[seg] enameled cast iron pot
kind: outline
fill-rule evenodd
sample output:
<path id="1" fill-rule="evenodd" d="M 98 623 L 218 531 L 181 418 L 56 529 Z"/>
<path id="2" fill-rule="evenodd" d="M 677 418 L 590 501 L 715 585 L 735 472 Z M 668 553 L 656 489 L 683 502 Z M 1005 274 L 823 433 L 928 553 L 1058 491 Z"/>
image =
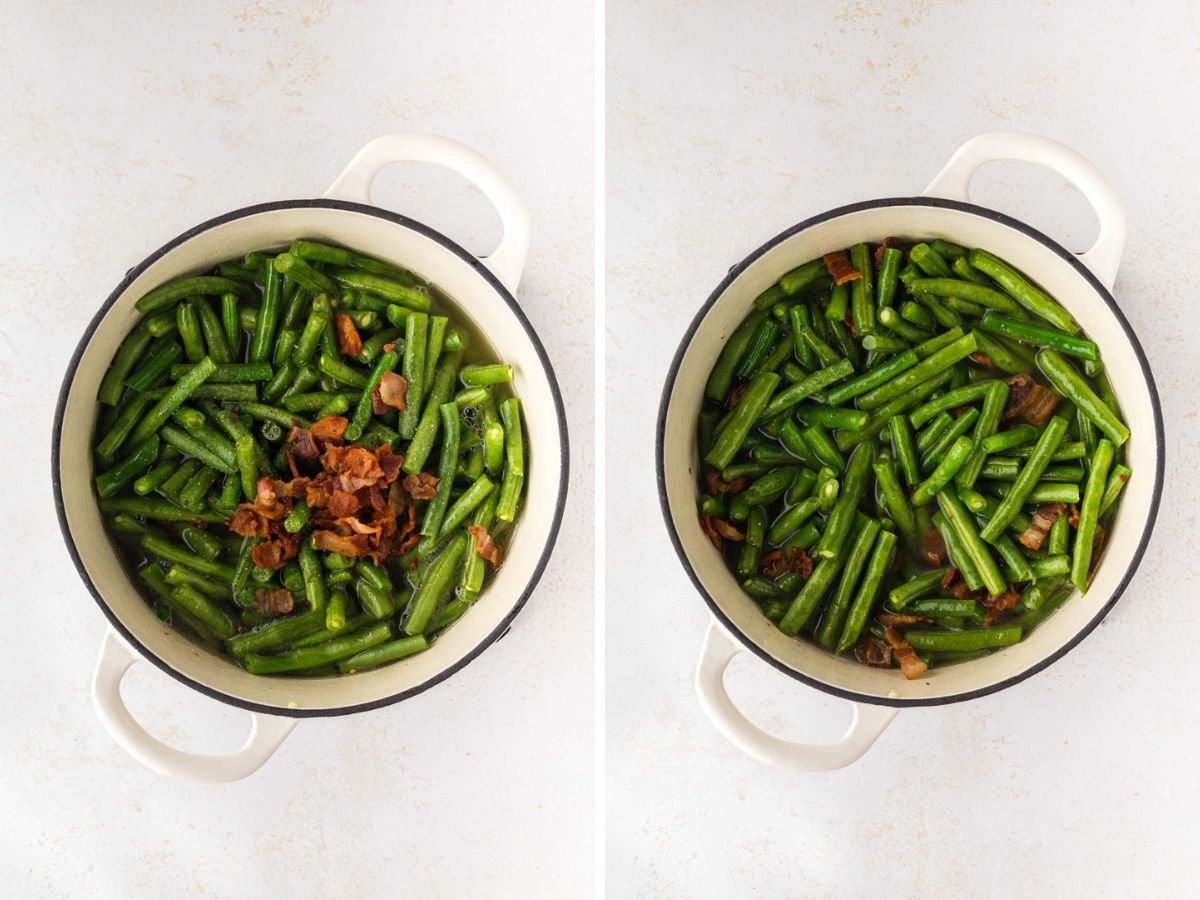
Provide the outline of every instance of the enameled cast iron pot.
<path id="1" fill-rule="evenodd" d="M 54 423 L 52 473 L 57 509 L 65 540 L 80 575 L 112 626 L 104 640 L 93 683 L 93 698 L 99 717 L 116 741 L 142 763 L 168 775 L 202 781 L 230 781 L 250 774 L 266 761 L 301 718 L 359 713 L 409 698 L 453 675 L 504 633 L 535 587 L 555 542 L 565 502 L 568 467 L 566 421 L 558 385 L 543 346 L 514 298 L 530 240 L 527 208 L 509 181 L 491 162 L 459 143 L 431 135 L 397 134 L 378 138 L 362 149 L 321 199 L 283 201 L 241 209 L 210 220 L 175 238 L 127 273 L 89 325 L 72 358 L 61 389 Z M 514 366 L 514 390 L 521 399 L 529 442 L 526 493 L 505 562 L 477 604 L 421 654 L 355 676 L 306 679 L 255 676 L 202 648 L 161 622 L 132 582 L 105 530 L 93 490 L 92 436 L 97 416 L 97 387 L 120 342 L 139 317 L 133 303 L 155 286 L 256 249 L 286 245 L 301 237 L 340 244 L 407 268 L 430 280 L 451 298 L 455 317 L 465 320 Z M 400 160 L 438 163 L 458 172 L 476 185 L 498 210 L 505 231 L 493 255 L 479 260 L 441 234 L 420 223 L 370 205 L 370 186 L 381 167 Z M 143 657 L 183 683 L 215 699 L 251 711 L 253 724 L 245 744 L 233 754 L 213 757 L 187 753 L 159 742 L 136 722 L 120 698 L 120 683 L 126 670 Z"/>
<path id="2" fill-rule="evenodd" d="M 773 238 L 732 269 L 694 318 L 671 365 L 661 401 L 657 445 L 658 487 L 667 528 L 682 563 L 713 614 L 695 677 L 701 705 L 718 729 L 743 751 L 765 762 L 804 771 L 831 770 L 850 764 L 870 747 L 902 707 L 942 704 L 978 698 L 1019 682 L 1057 660 L 1095 628 L 1128 585 L 1149 540 L 1162 488 L 1164 440 L 1160 405 L 1147 359 L 1111 293 L 1125 239 L 1124 210 L 1105 179 L 1090 162 L 1058 142 L 1028 134 L 993 133 L 980 136 L 963 145 L 921 196 L 864 201 L 817 215 Z M 898 672 L 867 667 L 781 633 L 740 586 L 700 528 L 697 514 L 699 462 L 696 447 L 697 418 L 707 377 L 726 338 L 745 316 L 755 297 L 786 271 L 809 260 L 861 241 L 879 242 L 888 236 L 927 239 L 938 238 L 990 250 L 1029 275 L 1067 308 L 1099 346 L 1132 437 L 1126 447 L 1132 472 L 1103 557 L 1087 595 L 1075 594 L 1020 643 L 973 661 L 931 670 L 921 679 L 907 681 Z M 985 162 L 1002 159 L 1033 161 L 1053 169 L 1078 187 L 1096 210 L 1101 230 L 1093 247 L 1078 257 L 1023 222 L 968 202 L 972 173 Z M 803 745 L 778 739 L 755 726 L 733 705 L 722 680 L 729 662 L 745 649 L 799 681 L 851 701 L 855 713 L 844 737 L 830 745 Z"/>

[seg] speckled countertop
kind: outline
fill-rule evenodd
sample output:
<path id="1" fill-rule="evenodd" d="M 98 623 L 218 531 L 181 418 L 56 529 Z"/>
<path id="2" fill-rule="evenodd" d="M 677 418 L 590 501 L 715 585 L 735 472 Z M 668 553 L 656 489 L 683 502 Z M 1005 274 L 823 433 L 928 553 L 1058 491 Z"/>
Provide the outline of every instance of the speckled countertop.
<path id="1" fill-rule="evenodd" d="M 240 1 L 215 3 L 17 4 L 8 6 L 0 46 L 0 274 L 0 408 L 21 433 L 0 443 L 0 464 L 8 473 L 8 514 L 0 520 L 0 594 L 12 628 L 0 659 L 0 872 L 6 897 L 181 897 L 590 896 L 592 879 L 592 591 L 578 561 L 592 559 L 593 30 L 591 10 L 549 2 L 498 5 Z M 53 513 L 48 458 L 53 403 L 70 353 L 89 318 L 131 265 L 189 226 L 231 209 L 267 200 L 319 196 L 360 146 L 380 133 L 419 129 L 456 137 L 492 158 L 515 182 L 530 204 L 535 234 L 519 297 L 547 346 L 566 397 L 573 449 L 570 504 L 556 553 L 537 592 L 508 635 L 447 683 L 395 707 L 349 718 L 303 722 L 263 770 L 242 783 L 211 787 L 171 782 L 139 767 L 105 734 L 92 711 L 87 688 L 106 623 L 71 568 Z M 499 221 L 482 196 L 450 173 L 415 164 L 389 168 L 377 182 L 377 201 L 445 231 L 479 253 L 499 238 Z M 229 752 L 241 742 L 248 720 L 141 664 L 124 683 L 128 703 L 156 734 L 203 752 Z"/>
<path id="2" fill-rule="evenodd" d="M 608 884 L 610 896 L 914 897 L 1194 896 L 1200 879 L 1194 812 L 1200 800 L 1200 707 L 1193 699 L 1192 625 L 1200 589 L 1198 531 L 1200 440 L 1194 287 L 1200 280 L 1200 258 L 1191 250 L 1200 208 L 1197 46 L 1200 26 L 1194 6 L 1177 1 L 1154 6 L 1073 2 L 721 4 L 608 0 L 607 344 L 609 433 L 630 436 L 607 446 L 608 503 Z M 653 429 L 662 380 L 686 324 L 728 268 L 768 238 L 809 215 L 858 199 L 919 193 L 963 140 L 992 129 L 1046 133 L 1080 150 L 1111 177 L 1129 213 L 1129 238 L 1115 293 L 1150 357 L 1162 397 L 1167 431 L 1167 486 L 1155 534 L 1138 575 L 1102 626 L 1050 669 L 1007 691 L 967 704 L 903 712 L 869 753 L 848 770 L 817 776 L 772 771 L 740 754 L 703 718 L 690 681 L 709 616 L 669 546 L 654 490 Z M 1081 195 L 1044 170 L 1025 164 L 993 164 L 980 171 L 973 195 L 1082 250 L 1095 238 L 1096 222 Z M 757 723 L 792 739 L 833 740 L 846 726 L 849 707 L 742 655 L 728 674 L 731 693 Z"/>

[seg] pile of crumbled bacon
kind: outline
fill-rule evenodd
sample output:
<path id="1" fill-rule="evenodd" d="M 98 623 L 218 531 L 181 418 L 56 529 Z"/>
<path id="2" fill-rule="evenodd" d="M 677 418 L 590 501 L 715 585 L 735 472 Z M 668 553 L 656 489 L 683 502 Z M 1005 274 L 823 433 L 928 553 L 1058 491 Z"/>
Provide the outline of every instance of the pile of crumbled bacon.
<path id="1" fill-rule="evenodd" d="M 349 421 L 341 416 L 327 415 L 308 428 L 293 427 L 288 437 L 291 478 L 285 481 L 261 476 L 253 502 L 240 504 L 227 525 L 236 534 L 260 539 L 251 552 L 255 564 L 266 569 L 278 569 L 297 554 L 302 534 L 286 532 L 283 523 L 298 501 L 304 501 L 313 511 L 303 531 L 311 532 L 315 548 L 348 556 L 371 559 L 377 564 L 410 551 L 419 540 L 414 501 L 435 496 L 438 478 L 425 472 L 400 478 L 403 457 L 392 453 L 386 444 L 372 450 L 356 444 L 346 444 L 342 436 Z"/>

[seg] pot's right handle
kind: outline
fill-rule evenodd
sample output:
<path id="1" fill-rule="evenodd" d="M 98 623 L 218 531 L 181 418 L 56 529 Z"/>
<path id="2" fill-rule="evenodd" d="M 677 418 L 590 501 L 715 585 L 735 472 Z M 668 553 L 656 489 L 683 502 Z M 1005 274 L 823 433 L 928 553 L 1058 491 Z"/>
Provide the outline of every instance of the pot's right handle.
<path id="1" fill-rule="evenodd" d="M 830 771 L 846 767 L 861 757 L 874 743 L 899 712 L 893 708 L 852 702 L 853 718 L 841 740 L 830 744 L 799 744 L 777 738 L 765 732 L 748 720 L 734 704 L 724 686 L 724 675 L 729 663 L 744 649 L 713 620 L 705 638 L 695 676 L 695 683 L 701 706 L 718 730 L 739 749 L 758 760 L 778 767 L 807 772 Z"/>
<path id="2" fill-rule="evenodd" d="M 498 211 L 504 231 L 500 244 L 490 256 L 480 259 L 511 293 L 515 293 L 525 262 L 530 241 L 530 219 L 527 207 L 510 180 L 489 160 L 474 150 L 456 141 L 436 135 L 416 133 L 398 133 L 377 137 L 361 149 L 325 193 L 324 197 L 371 205 L 371 186 L 379 171 L 388 164 L 406 161 L 434 163 L 453 170 L 473 183 L 482 192 Z"/>
<path id="3" fill-rule="evenodd" d="M 970 202 L 969 187 L 975 171 L 984 163 L 999 160 L 1014 160 L 1038 163 L 1063 176 L 1082 192 L 1096 212 L 1101 227 L 1094 246 L 1078 256 L 1108 290 L 1113 287 L 1126 240 L 1126 218 L 1123 205 L 1108 181 L 1091 162 L 1074 150 L 1052 139 L 1028 133 L 993 132 L 980 135 L 963 144 L 925 190 L 926 195 Z"/>
<path id="4" fill-rule="evenodd" d="M 251 713 L 252 727 L 244 745 L 233 753 L 225 755 L 208 755 L 189 753 L 167 745 L 150 734 L 134 718 L 121 697 L 120 686 L 127 670 L 141 658 L 110 627 L 103 642 L 92 684 L 93 703 L 100 721 L 116 742 L 140 763 L 160 773 L 183 780 L 210 783 L 230 782 L 242 779 L 256 771 L 269 759 L 295 727 L 298 719 Z"/>

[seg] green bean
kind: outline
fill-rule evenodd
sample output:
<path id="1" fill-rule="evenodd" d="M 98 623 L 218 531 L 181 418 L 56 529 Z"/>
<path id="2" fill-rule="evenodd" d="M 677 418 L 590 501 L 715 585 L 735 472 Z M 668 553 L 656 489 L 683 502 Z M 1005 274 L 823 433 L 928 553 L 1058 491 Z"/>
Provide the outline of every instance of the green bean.
<path id="1" fill-rule="evenodd" d="M 1018 643 L 1022 637 L 1022 628 L 1018 625 L 1005 625 L 957 632 L 939 631 L 907 630 L 905 637 L 911 647 L 918 652 L 972 651 L 1007 646 Z"/>
<path id="2" fill-rule="evenodd" d="M 882 581 L 893 560 L 897 538 L 892 532 L 880 531 L 863 574 L 858 590 L 849 608 L 843 628 L 835 649 L 838 654 L 843 652 L 856 644 L 878 593 Z"/>
<path id="3" fill-rule="evenodd" d="M 339 631 L 346 626 L 346 608 L 348 601 L 348 595 L 343 588 L 338 587 L 330 591 L 326 608 L 325 629 L 331 631 Z"/>
<path id="4" fill-rule="evenodd" d="M 129 443 L 135 445 L 140 444 L 161 429 L 166 421 L 215 370 L 215 364 L 209 357 L 205 357 L 164 394 L 130 433 L 127 439 Z"/>
<path id="5" fill-rule="evenodd" d="M 1082 592 L 1086 594 L 1100 509 L 1106 489 L 1109 471 L 1114 459 L 1115 447 L 1108 439 L 1101 439 L 1097 445 L 1089 467 L 1087 483 L 1083 495 L 1072 553 L 1070 574 L 1072 583 Z"/>
<path id="6" fill-rule="evenodd" d="M 170 334 L 177 331 L 175 307 L 171 307 L 152 316 L 147 316 L 141 323 L 148 330 L 152 337 L 157 338 Z"/>
<path id="7" fill-rule="evenodd" d="M 908 411 L 912 407 L 920 403 L 948 382 L 954 373 L 948 369 L 913 387 L 874 410 L 872 417 L 862 432 L 838 432 L 837 443 L 841 449 L 848 450 L 855 446 L 868 436 L 874 434 L 895 416 Z"/>
<path id="8" fill-rule="evenodd" d="M 974 591 L 981 589 L 984 585 L 981 573 L 962 540 L 958 531 L 940 510 L 932 514 L 932 522 L 940 533 L 947 548 L 950 560 L 965 582 L 969 590 Z"/>
<path id="9" fill-rule="evenodd" d="M 986 441 L 998 429 L 1007 402 L 1009 391 L 1008 385 L 997 381 L 989 384 L 973 435 L 971 454 L 955 477 L 958 484 L 970 488 L 978 478 L 986 462 L 988 453 L 983 446 Z"/>
<path id="10" fill-rule="evenodd" d="M 979 409 L 969 408 L 961 415 L 953 419 L 952 423 L 930 447 L 922 457 L 921 466 L 923 471 L 931 471 L 945 456 L 958 439 L 966 434 L 980 417 Z M 968 439 L 969 445 L 973 447 L 973 443 Z"/>
<path id="11" fill-rule="evenodd" d="M 297 368 L 304 365 L 316 350 L 327 324 L 330 320 L 332 312 L 328 299 L 323 295 L 318 295 L 313 301 L 308 318 L 300 334 L 297 339 L 291 355 L 291 361 Z M 333 355 L 326 349 L 326 354 Z"/>
<path id="12" fill-rule="evenodd" d="M 912 300 L 903 302 L 900 308 L 900 315 L 903 320 L 923 329 L 933 329 L 937 324 L 929 311 L 924 307 Z"/>
<path id="13" fill-rule="evenodd" d="M 337 284 L 328 276 L 308 264 L 303 258 L 284 252 L 275 257 L 272 263 L 274 270 L 299 285 L 301 289 L 317 294 L 334 295 L 338 293 Z"/>
<path id="14" fill-rule="evenodd" d="M 1053 349 L 1044 348 L 1037 355 L 1037 363 L 1042 372 L 1055 388 L 1069 400 L 1111 440 L 1115 447 L 1121 447 L 1129 437 L 1130 431 L 1110 407 L 1099 397 L 1067 361 Z"/>
<path id="15" fill-rule="evenodd" d="M 842 321 L 848 313 L 851 297 L 851 291 L 848 284 L 844 283 L 839 285 L 835 285 L 831 293 L 829 302 L 824 315 L 825 319 L 831 321 Z"/>
<path id="16" fill-rule="evenodd" d="M 177 461 L 172 460 L 158 464 L 147 473 L 135 479 L 133 483 L 133 492 L 141 497 L 152 493 L 176 471 L 178 465 Z"/>
<path id="17" fill-rule="evenodd" d="M 429 646 L 423 634 L 392 640 L 373 646 L 337 663 L 338 671 L 344 674 L 352 673 L 402 659 L 423 651 Z"/>
<path id="18" fill-rule="evenodd" d="M 145 441 L 135 446 L 127 456 L 95 478 L 97 493 L 101 498 L 110 497 L 135 478 L 150 469 L 159 454 L 160 441 L 158 435 L 153 435 Z"/>
<path id="19" fill-rule="evenodd" d="M 771 544 L 777 546 L 783 543 L 806 523 L 818 511 L 818 501 L 814 498 L 810 497 L 800 501 L 780 515 L 767 531 L 766 538 Z M 762 510 L 762 506 L 755 506 L 751 511 L 752 516 L 756 510 Z"/>
<path id="20" fill-rule="evenodd" d="M 1079 484 L 1055 482 L 1037 482 L 1024 499 L 1023 503 L 1044 503 L 1051 502 L 1078 503 L 1080 498 Z M 1002 498 L 1006 498 L 1014 491 L 1016 482 L 988 481 L 985 486 L 988 491 Z"/>
<path id="21" fill-rule="evenodd" d="M 371 364 L 384 349 L 386 345 L 391 344 L 398 348 L 398 352 L 403 353 L 403 341 L 404 331 L 400 328 L 393 327 L 383 329 L 363 341 L 361 350 L 356 358 L 360 363 Z"/>
<path id="22" fill-rule="evenodd" d="M 199 321 L 199 327 L 210 357 L 217 363 L 233 363 L 233 354 L 222 325 L 222 321 L 205 298 L 198 297 L 191 301 Z"/>
<path id="23" fill-rule="evenodd" d="M 908 287 L 916 295 L 928 295 L 934 297 L 957 297 L 989 309 L 994 309 L 1004 313 L 1023 315 L 1022 307 L 1017 301 L 1005 294 L 992 288 L 956 278 L 936 277 L 927 277 L 914 280 Z"/>
<path id="24" fill-rule="evenodd" d="M 971 451 L 972 443 L 970 439 L 964 436 L 959 436 L 938 463 L 929 476 L 914 488 L 911 499 L 913 505 L 920 506 L 928 503 L 946 487 L 966 461 Z"/>
<path id="25" fill-rule="evenodd" d="M 420 531 L 422 538 L 418 548 L 421 553 L 429 552 L 436 543 L 440 534 L 442 522 L 448 507 L 459 455 L 460 424 L 457 406 L 451 402 L 439 406 L 441 422 L 442 442 L 440 453 L 436 494 L 426 507 Z"/>
<path id="26" fill-rule="evenodd" d="M 779 630 L 793 638 L 809 620 L 834 579 L 838 576 L 844 564 L 844 558 L 832 557 L 820 560 L 809 578 L 792 601 L 783 617 L 778 623 Z"/>
<path id="27" fill-rule="evenodd" d="M 1086 458 L 1086 448 L 1082 442 L 1069 442 L 1063 441 L 1059 446 L 1057 450 L 1051 458 L 1052 463 L 1066 462 Z M 1013 458 L 1020 459 L 1029 457 L 1035 449 L 1034 445 L 1024 445 L 1001 451 L 998 455 L 999 459 Z"/>
<path id="28" fill-rule="evenodd" d="M 915 343 L 923 342 L 931 336 L 929 331 L 911 324 L 895 309 L 885 306 L 878 311 L 879 320 L 888 330 L 910 342 Z"/>
<path id="29" fill-rule="evenodd" d="M 895 415 L 889 419 L 888 424 L 893 453 L 908 485 L 913 488 L 921 479 L 921 475 L 911 427 L 907 417 L 903 415 Z"/>
<path id="30" fill-rule="evenodd" d="M 305 595 L 313 611 L 324 611 L 326 604 L 327 595 L 321 563 L 310 539 L 300 541 L 298 556 L 298 561 L 304 582 Z"/>
<path id="31" fill-rule="evenodd" d="M 388 640 L 392 635 L 392 625 L 388 623 L 378 623 L 353 634 L 336 637 L 322 644 L 287 651 L 270 656 L 247 651 L 240 659 L 248 672 L 255 675 L 305 670 L 333 663 L 353 656 Z"/>
<path id="32" fill-rule="evenodd" d="M 1066 420 L 1058 416 L 1052 416 L 1041 433 L 1034 451 L 1013 484 L 1012 490 L 1003 499 L 995 513 L 984 527 L 982 533 L 984 540 L 991 541 L 1001 534 L 1011 518 L 1019 511 L 1036 484 L 1062 439 L 1067 427 Z"/>
<path id="33" fill-rule="evenodd" d="M 197 459 L 187 459 L 180 464 L 174 473 L 161 484 L 159 489 L 162 494 L 178 506 L 180 493 L 194 472 L 201 467 L 202 463 Z"/>
<path id="34" fill-rule="evenodd" d="M 169 585 L 176 587 L 186 584 L 206 596 L 215 599 L 227 597 L 229 593 L 229 587 L 219 583 L 179 565 L 172 565 L 167 571 L 163 580 Z"/>
<path id="35" fill-rule="evenodd" d="M 1027 587 L 1022 596 L 1021 603 L 1026 609 L 1036 612 L 1041 610 L 1063 584 L 1065 579 L 1063 575 L 1058 575 L 1036 581 Z"/>
<path id="36" fill-rule="evenodd" d="M 126 379 L 153 339 L 145 323 L 145 321 L 137 325 L 122 342 L 108 370 L 103 378 L 97 395 L 100 402 L 109 406 L 116 406 L 121 399 Z"/>
<path id="37" fill-rule="evenodd" d="M 212 375 L 205 381 L 209 384 L 222 384 L 267 381 L 272 377 L 273 372 L 270 364 L 241 363 L 216 365 Z M 170 377 L 173 381 L 184 377 L 194 366 L 185 364 L 170 366 Z"/>
<path id="38" fill-rule="evenodd" d="M 1086 360 L 1095 361 L 1099 360 L 1099 350 L 1094 342 L 1064 332 L 1011 318 L 999 314 L 989 310 L 980 320 L 980 327 L 995 334 L 1002 335 L 1018 340 L 1044 347 L 1050 347 Z"/>
<path id="39" fill-rule="evenodd" d="M 1132 475 L 1131 469 L 1122 464 L 1116 464 L 1112 468 L 1100 505 L 1099 514 L 1103 516 L 1117 500 L 1126 483 Z"/>
<path id="40" fill-rule="evenodd" d="M 324 628 L 325 611 L 322 609 L 275 620 L 253 630 L 236 635 L 228 640 L 228 646 L 231 652 L 239 658 L 244 658 L 247 654 L 254 653 L 287 644 L 296 638 L 311 634 Z"/>
<path id="41" fill-rule="evenodd" d="M 941 412 L 932 420 L 916 435 L 915 448 L 919 454 L 926 454 L 954 424 L 955 418 L 947 412 Z"/>
<path id="42" fill-rule="evenodd" d="M 1072 570 L 1071 556 L 1065 555 L 1051 556 L 1033 559 L 1030 564 L 1034 574 L 1035 579 L 1042 579 L 1060 575 L 1065 575 Z M 1078 544 L 1078 537 L 1075 542 Z"/>
<path id="43" fill-rule="evenodd" d="M 216 276 L 195 276 L 174 280 L 152 290 L 139 299 L 135 305 L 136 309 L 143 314 L 153 312 L 189 297 L 197 295 L 218 296 L 225 293 L 232 293 L 246 300 L 254 300 L 254 293 L 250 287 L 239 280 Z"/>
<path id="44" fill-rule="evenodd" d="M 967 334 L 910 368 L 902 372 L 888 382 L 858 397 L 857 402 L 860 409 L 873 410 L 933 377 L 944 372 L 960 360 L 974 352 L 976 345 L 973 335 Z"/>
<path id="45" fill-rule="evenodd" d="M 751 429 L 761 416 L 772 394 L 781 380 L 778 374 L 767 372 L 755 376 L 741 396 L 728 423 L 721 429 L 713 446 L 705 456 L 705 461 L 718 469 L 729 464 L 746 439 Z"/>
<path id="46" fill-rule="evenodd" d="M 758 418 L 770 418 L 790 408 L 806 398 L 853 373 L 853 367 L 849 361 L 844 359 L 839 362 L 821 369 L 779 392 L 764 406 Z M 760 373 L 751 383 L 751 389 L 756 384 L 761 384 L 760 379 L 768 375 L 774 379 L 771 386 L 772 392 L 779 381 L 779 376 L 772 373 Z M 750 392 L 749 388 L 743 395 L 742 402 Z M 724 431 L 718 439 L 718 445 L 724 436 Z"/>
<path id="47" fill-rule="evenodd" d="M 126 385 L 135 391 L 145 392 L 158 382 L 161 376 L 172 368 L 172 364 L 183 356 L 183 348 L 168 334 L 153 341 L 147 350 L 143 363 L 126 379 Z"/>
<path id="48" fill-rule="evenodd" d="M 786 296 L 791 296 L 796 294 L 819 278 L 826 270 L 823 259 L 817 258 L 806 263 L 788 272 L 779 279 L 778 286 Z"/>
<path id="49" fill-rule="evenodd" d="M 449 402 L 456 372 L 457 360 L 456 356 L 449 359 L 440 366 L 430 389 L 426 406 L 408 448 L 401 470 L 409 474 L 416 474 L 422 471 L 425 463 L 431 452 L 442 420 L 440 410 L 443 405 Z"/>
<path id="50" fill-rule="evenodd" d="M 289 251 L 293 256 L 297 256 L 307 260 L 314 260 L 340 266 L 350 265 L 351 252 L 343 248 L 306 240 L 297 240 L 290 246 Z"/>
<path id="51" fill-rule="evenodd" d="M 236 294 L 226 293 L 221 296 L 221 303 L 220 320 L 227 344 L 233 357 L 237 357 L 241 341 L 241 328 L 239 314 L 238 298 Z"/>
<path id="52" fill-rule="evenodd" d="M 802 431 L 804 442 L 818 462 L 828 467 L 839 474 L 845 470 L 845 462 L 840 451 L 832 438 L 826 430 L 818 425 L 812 425 Z"/>
<path id="53" fill-rule="evenodd" d="M 897 285 L 897 278 L 903 253 L 894 247 L 883 247 L 881 254 L 881 261 L 878 280 L 876 284 L 876 304 L 881 318 L 883 309 L 892 307 Z"/>
<path id="54" fill-rule="evenodd" d="M 238 405 L 241 411 L 257 420 L 273 423 L 281 428 L 288 429 L 294 426 L 309 428 L 312 424 L 309 420 L 284 410 L 266 404 L 245 402 Z"/>
<path id="55" fill-rule="evenodd" d="M 984 250 L 975 248 L 967 255 L 970 265 L 995 281 L 1026 309 L 1063 331 L 1073 334 L 1080 329 L 1065 309 L 1029 282 L 1011 266 Z M 992 306 L 1003 311 L 1010 311 L 998 306 Z M 968 299 L 974 298 L 963 294 Z"/>
<path id="56" fill-rule="evenodd" d="M 473 543 L 468 546 L 460 576 L 460 592 L 468 592 L 472 596 L 481 589 L 485 573 L 484 559 L 477 551 Z M 493 524 L 497 502 L 497 493 L 491 492 L 475 510 L 470 525 L 480 527 L 487 533 Z"/>
<path id="57" fill-rule="evenodd" d="M 388 301 L 424 313 L 430 309 L 431 295 L 412 286 L 375 274 L 339 269 L 330 273 L 337 284 L 355 291 L 377 296 Z"/>
<path id="58" fill-rule="evenodd" d="M 837 587 L 827 603 L 815 634 L 817 642 L 828 649 L 834 649 L 854 597 L 854 589 L 858 585 L 863 567 L 867 563 L 880 531 L 880 524 L 875 519 L 868 519 L 858 531 L 846 558 Z"/>
<path id="59" fill-rule="evenodd" d="M 788 312 L 789 321 L 792 331 L 793 351 L 799 363 L 807 369 L 813 369 L 818 361 L 812 349 L 801 334 L 800 329 L 811 326 L 811 316 L 807 307 L 799 302 L 789 307 Z"/>
<path id="60" fill-rule="evenodd" d="M 322 372 L 338 382 L 349 387 L 359 389 L 363 388 L 367 383 L 369 376 L 361 371 L 328 354 L 322 353 L 318 357 L 317 368 Z"/>
<path id="61" fill-rule="evenodd" d="M 889 360 L 853 379 L 830 389 L 827 394 L 827 400 L 831 406 L 837 406 L 848 400 L 861 395 L 887 382 L 897 375 L 917 365 L 919 360 L 915 352 L 910 349 L 905 350 Z"/>
<path id="62" fill-rule="evenodd" d="M 412 439 L 417 428 L 427 387 L 423 380 L 428 331 L 428 316 L 420 312 L 415 312 L 408 317 L 405 324 L 406 331 L 402 373 L 407 381 L 406 408 L 399 413 L 397 430 L 402 437 Z"/>
<path id="63" fill-rule="evenodd" d="M 868 477 L 875 457 L 874 442 L 868 441 L 858 445 L 850 456 L 837 503 L 830 514 L 822 537 L 816 548 L 816 555 L 822 559 L 840 557 L 843 547 L 859 503 L 866 490 Z"/>
<path id="64" fill-rule="evenodd" d="M 183 343 L 183 348 L 189 361 L 193 363 L 199 362 L 205 355 L 205 350 L 197 314 L 193 303 L 189 301 L 179 304 L 176 308 L 176 322 L 179 336 Z"/>
<path id="65" fill-rule="evenodd" d="M 893 607 L 903 609 L 911 602 L 921 597 L 940 586 L 948 570 L 945 566 L 915 576 L 890 591 L 887 598 Z"/>
<path id="66" fill-rule="evenodd" d="M 886 511 L 896 523 L 898 529 L 904 536 L 913 536 L 916 532 L 916 522 L 912 507 L 899 482 L 894 460 L 881 458 L 876 460 L 872 467 L 875 475 L 881 501 Z"/>
<path id="67" fill-rule="evenodd" d="M 353 443 L 359 439 L 372 414 L 372 394 L 380 383 L 384 374 L 393 371 L 400 361 L 400 355 L 393 349 L 381 355 L 375 365 L 370 376 L 359 397 L 350 421 L 347 425 L 344 434 L 345 440 Z"/>
<path id="68" fill-rule="evenodd" d="M 909 415 L 909 421 L 914 428 L 920 428 L 942 412 L 979 401 L 986 396 L 992 381 L 986 380 L 954 388 L 920 406 Z"/>
<path id="69" fill-rule="evenodd" d="M 206 532 L 194 526 L 189 525 L 179 528 L 179 534 L 184 542 L 192 551 L 209 560 L 214 560 L 222 553 L 222 547 L 220 541 Z"/>
<path id="70" fill-rule="evenodd" d="M 855 330 L 860 337 L 875 332 L 876 312 L 874 304 L 874 288 L 873 284 L 874 268 L 870 247 L 865 242 L 851 246 L 850 253 L 851 264 L 861 273 L 862 277 L 850 283 L 851 299 L 851 314 Z"/>
<path id="71" fill-rule="evenodd" d="M 441 599 L 449 590 L 460 562 L 466 550 L 467 536 L 459 533 L 429 565 L 415 590 L 402 626 L 403 631 L 409 635 L 423 634 L 433 613 Z"/>
<path id="72" fill-rule="evenodd" d="M 180 503 L 187 509 L 195 511 L 203 509 L 206 495 L 208 491 L 219 477 L 219 471 L 209 466 L 205 465 L 195 472 L 184 486 L 179 495 Z"/>
<path id="73" fill-rule="evenodd" d="M 862 345 L 864 349 L 880 354 L 891 353 L 899 353 L 911 349 L 911 345 L 908 341 L 893 336 L 872 334 L 862 338 Z"/>
<path id="74" fill-rule="evenodd" d="M 979 605 L 973 599 L 943 598 L 931 598 L 923 600 L 914 601 L 906 610 L 907 614 L 940 619 L 953 618 L 957 617 L 970 618 L 982 615 Z"/>
<path id="75" fill-rule="evenodd" d="M 134 426 L 141 420 L 146 409 L 154 401 L 151 397 L 131 392 L 132 396 L 125 398 L 121 406 L 117 408 L 117 415 L 112 425 L 95 447 L 96 455 L 101 462 L 108 464 L 114 460 L 119 449 L 127 443 L 134 444 L 127 439 Z"/>
<path id="76" fill-rule="evenodd" d="M 1039 433 L 1038 429 L 1032 425 L 1020 424 L 1004 431 L 996 432 L 984 438 L 980 444 L 980 449 L 986 454 L 993 454 L 1027 444 L 1035 440 Z"/>
<path id="77" fill-rule="evenodd" d="M 949 266 L 940 254 L 926 243 L 917 243 L 910 249 L 910 259 L 927 275 L 933 278 L 951 278 L 952 274 Z"/>
<path id="78" fill-rule="evenodd" d="M 770 470 L 747 487 L 744 492 L 744 500 L 749 506 L 770 503 L 782 496 L 788 490 L 795 476 L 795 469 L 790 467 L 782 467 Z"/>

